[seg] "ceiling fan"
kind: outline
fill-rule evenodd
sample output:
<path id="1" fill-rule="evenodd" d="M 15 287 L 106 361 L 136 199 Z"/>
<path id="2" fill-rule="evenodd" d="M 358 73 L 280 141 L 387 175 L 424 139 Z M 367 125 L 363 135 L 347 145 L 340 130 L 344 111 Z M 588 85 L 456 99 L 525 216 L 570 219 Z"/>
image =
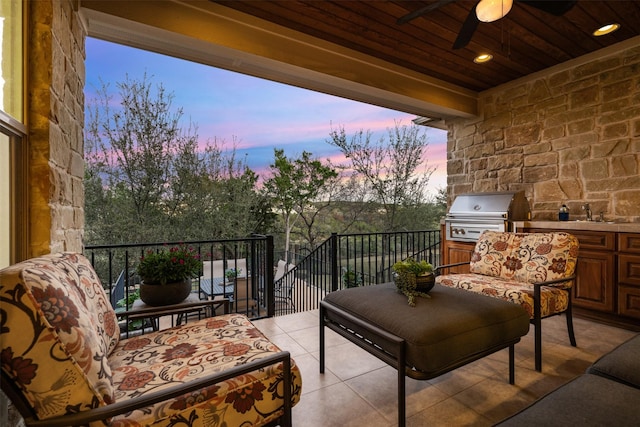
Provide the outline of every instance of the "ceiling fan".
<path id="1" fill-rule="evenodd" d="M 577 1 L 548 1 L 540 0 L 536 1 L 530 0 L 480 0 L 474 6 L 469 13 L 463 24 L 453 45 L 453 49 L 459 49 L 465 47 L 470 41 L 477 27 L 480 22 L 492 22 L 502 18 L 510 11 L 514 2 L 521 3 L 556 16 L 561 16 L 573 7 Z M 428 13 L 457 0 L 439 0 L 415 11 L 403 16 L 397 20 L 397 24 L 404 24 L 424 14 Z"/>

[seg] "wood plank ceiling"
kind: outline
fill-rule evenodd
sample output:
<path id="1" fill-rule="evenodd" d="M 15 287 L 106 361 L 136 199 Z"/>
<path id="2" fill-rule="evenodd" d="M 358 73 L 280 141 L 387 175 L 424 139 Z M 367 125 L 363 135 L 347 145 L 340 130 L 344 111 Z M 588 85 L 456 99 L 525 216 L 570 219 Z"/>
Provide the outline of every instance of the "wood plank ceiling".
<path id="1" fill-rule="evenodd" d="M 398 24 L 397 20 L 405 15 L 435 2 L 431 1 L 289 1 L 215 1 L 220 4 L 279 25 L 349 48 L 471 90 L 482 91 L 535 72 L 631 38 L 640 35 L 640 1 L 580 1 L 561 17 L 549 14 L 516 0 L 506 17 L 491 23 L 480 23 L 467 47 L 455 50 L 452 47 L 465 20 L 477 1 L 454 1 L 403 24 Z M 601 25 L 617 22 L 621 27 L 617 32 L 595 38 L 591 33 Z M 484 64 L 475 64 L 472 59 L 480 53 L 491 53 L 494 60 Z"/>

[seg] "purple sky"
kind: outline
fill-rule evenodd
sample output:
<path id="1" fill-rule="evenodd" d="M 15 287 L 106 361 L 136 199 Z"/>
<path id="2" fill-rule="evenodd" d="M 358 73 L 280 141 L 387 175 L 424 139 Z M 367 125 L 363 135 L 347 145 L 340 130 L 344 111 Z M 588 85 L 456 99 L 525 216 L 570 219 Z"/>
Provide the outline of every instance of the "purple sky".
<path id="1" fill-rule="evenodd" d="M 86 101 L 94 100 L 96 90 L 102 86 L 101 81 L 110 84 L 110 93 L 117 93 L 116 83 L 124 81 L 127 74 L 131 80 L 141 80 L 146 71 L 153 85 L 162 84 L 167 92 L 174 94 L 173 107 L 183 107 L 183 127 L 187 126 L 189 120 L 197 125 L 199 138 L 203 141 L 215 139 L 226 141 L 230 146 L 233 140 L 237 141 L 236 153 L 240 158 L 246 154 L 247 164 L 262 177 L 273 159 L 273 148 L 282 148 L 287 156 L 297 156 L 304 150 L 313 153 L 314 157 L 331 159 L 336 164 L 345 162 L 339 150 L 327 143 L 331 129 L 344 128 L 348 137 L 361 130 L 371 130 L 373 142 L 387 136 L 387 129 L 393 128 L 395 122 L 409 126 L 416 115 L 404 113 L 249 76 L 92 38 L 86 38 Z M 430 180 L 430 194 L 434 194 L 438 188 L 446 188 L 446 131 L 425 127 L 429 144 L 426 155 L 429 167 L 437 167 Z"/>

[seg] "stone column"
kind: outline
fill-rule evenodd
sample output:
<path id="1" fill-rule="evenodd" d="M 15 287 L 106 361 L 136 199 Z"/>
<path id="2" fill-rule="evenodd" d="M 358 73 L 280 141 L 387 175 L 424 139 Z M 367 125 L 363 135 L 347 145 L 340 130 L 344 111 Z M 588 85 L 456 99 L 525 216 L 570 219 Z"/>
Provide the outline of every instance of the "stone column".
<path id="1" fill-rule="evenodd" d="M 85 71 L 84 64 L 86 31 L 74 6 L 77 2 L 69 0 L 42 0 L 29 2 L 28 67 L 28 105 L 30 157 L 29 162 L 29 201 L 30 255 L 35 256 L 50 252 L 69 251 L 81 251 L 84 226 L 83 153 L 84 89 Z"/>

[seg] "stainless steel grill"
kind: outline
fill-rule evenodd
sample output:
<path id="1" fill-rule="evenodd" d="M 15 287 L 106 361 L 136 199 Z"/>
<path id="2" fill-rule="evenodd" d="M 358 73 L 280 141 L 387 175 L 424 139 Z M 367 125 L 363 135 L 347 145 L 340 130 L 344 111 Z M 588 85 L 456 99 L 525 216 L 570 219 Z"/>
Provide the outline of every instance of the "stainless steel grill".
<path id="1" fill-rule="evenodd" d="M 528 201 L 524 195 L 524 191 L 515 192 L 470 193 L 458 195 L 454 201 L 445 219 L 446 233 L 446 239 L 456 241 L 468 241 L 475 242 L 483 231 L 487 230 L 498 231 L 513 231 L 513 221 L 525 220 L 530 219 L 530 207 Z"/>

